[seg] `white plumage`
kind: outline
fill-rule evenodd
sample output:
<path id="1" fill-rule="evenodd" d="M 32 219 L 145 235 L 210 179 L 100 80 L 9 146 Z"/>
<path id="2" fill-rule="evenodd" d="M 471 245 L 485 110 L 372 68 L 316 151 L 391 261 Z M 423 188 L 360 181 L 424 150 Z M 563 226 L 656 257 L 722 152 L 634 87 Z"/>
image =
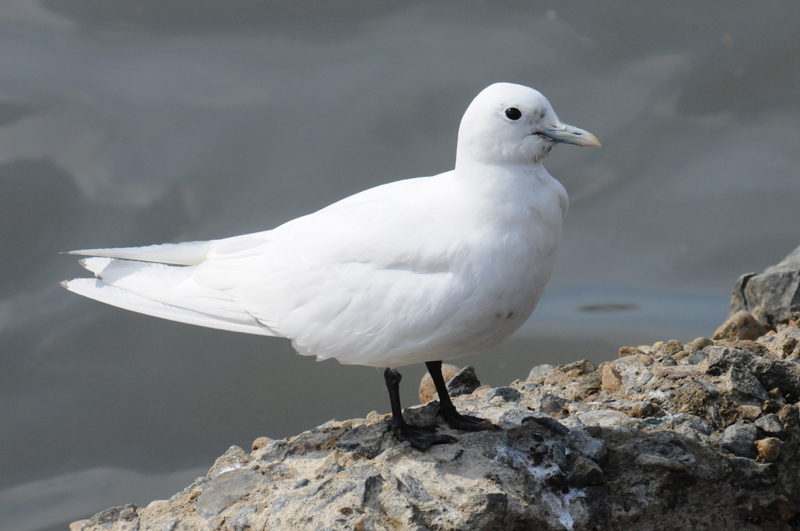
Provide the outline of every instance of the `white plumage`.
<path id="1" fill-rule="evenodd" d="M 562 224 L 568 201 L 565 190 L 540 164 L 555 142 L 600 145 L 590 133 L 561 123 L 545 98 L 533 89 L 505 83 L 488 86 L 469 106 L 460 125 L 455 169 L 437 176 L 400 181 L 372 188 L 269 231 L 218 240 L 133 248 L 81 250 L 70 254 L 93 256 L 81 261 L 97 278 L 65 281 L 68 290 L 121 308 L 186 323 L 238 332 L 290 338 L 299 353 L 361 366 L 397 367 L 424 361 L 444 360 L 480 352 L 509 336 L 531 315 L 553 270 Z"/>

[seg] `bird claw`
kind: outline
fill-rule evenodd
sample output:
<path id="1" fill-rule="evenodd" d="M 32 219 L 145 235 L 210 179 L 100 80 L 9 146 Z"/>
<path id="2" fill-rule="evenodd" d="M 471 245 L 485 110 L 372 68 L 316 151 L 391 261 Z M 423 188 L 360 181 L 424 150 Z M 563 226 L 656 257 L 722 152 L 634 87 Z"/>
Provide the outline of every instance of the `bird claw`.
<path id="1" fill-rule="evenodd" d="M 454 407 L 442 410 L 441 407 L 437 414 L 442 416 L 447 424 L 454 429 L 473 432 L 478 431 L 501 431 L 503 429 L 486 419 L 469 415 L 461 415 Z"/>
<path id="2" fill-rule="evenodd" d="M 393 431 L 398 441 L 402 442 L 407 441 L 414 447 L 422 451 L 427 451 L 431 446 L 439 444 L 449 444 L 457 441 L 454 437 L 446 435 L 440 435 L 436 433 L 436 425 L 417 426 L 415 425 L 406 425 L 402 426 L 394 426 Z"/>

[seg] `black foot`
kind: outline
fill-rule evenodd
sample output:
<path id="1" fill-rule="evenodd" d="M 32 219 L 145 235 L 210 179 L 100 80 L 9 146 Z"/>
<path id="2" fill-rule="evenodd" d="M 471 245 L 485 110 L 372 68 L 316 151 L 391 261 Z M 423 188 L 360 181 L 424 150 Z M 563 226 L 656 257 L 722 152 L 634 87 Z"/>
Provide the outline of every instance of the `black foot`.
<path id="1" fill-rule="evenodd" d="M 466 431 L 503 431 L 500 427 L 492 423 L 488 420 L 473 416 L 459 414 L 455 407 L 446 408 L 440 408 L 438 414 L 442 416 L 446 422 L 451 428 Z"/>
<path id="2" fill-rule="evenodd" d="M 447 444 L 456 442 L 455 437 L 444 435 L 440 435 L 436 433 L 436 425 L 423 426 L 408 425 L 393 427 L 393 431 L 399 442 L 407 441 L 414 447 L 422 451 L 427 451 L 431 446 L 439 444 Z"/>

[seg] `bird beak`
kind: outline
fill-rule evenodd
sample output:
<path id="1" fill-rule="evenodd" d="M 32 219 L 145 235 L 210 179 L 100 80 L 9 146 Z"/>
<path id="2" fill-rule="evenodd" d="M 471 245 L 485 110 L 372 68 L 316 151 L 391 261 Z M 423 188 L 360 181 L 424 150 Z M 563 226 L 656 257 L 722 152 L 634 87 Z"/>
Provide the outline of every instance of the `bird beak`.
<path id="1" fill-rule="evenodd" d="M 547 138 L 554 142 L 571 144 L 583 147 L 600 147 L 601 145 L 598 139 L 591 133 L 585 130 L 567 124 L 563 124 L 563 129 L 540 131 L 538 134 Z"/>

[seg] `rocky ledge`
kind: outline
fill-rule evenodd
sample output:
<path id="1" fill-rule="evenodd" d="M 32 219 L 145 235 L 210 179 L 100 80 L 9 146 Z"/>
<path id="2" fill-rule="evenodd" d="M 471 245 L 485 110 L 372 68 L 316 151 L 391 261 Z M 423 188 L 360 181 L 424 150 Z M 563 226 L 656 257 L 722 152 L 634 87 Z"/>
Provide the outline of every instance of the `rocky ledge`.
<path id="1" fill-rule="evenodd" d="M 585 360 L 557 367 L 536 366 L 527 379 L 500 388 L 481 387 L 470 367 L 459 371 L 449 383 L 457 408 L 491 420 L 504 431 L 468 433 L 441 430 L 458 438 L 457 443 L 437 446 L 425 454 L 395 440 L 388 428 L 388 416 L 373 412 L 364 419 L 331 422 L 282 441 L 259 438 L 250 453 L 233 446 L 203 476 L 168 500 L 155 501 L 142 509 L 132 505 L 108 509 L 71 526 L 82 530 L 169 531 L 202 529 L 232 531 L 285 529 L 334 530 L 434 529 L 439 530 L 643 530 L 690 529 L 787 530 L 800 528 L 800 414 L 800 315 L 796 297 L 786 297 L 786 282 L 780 283 L 786 308 L 760 314 L 761 322 L 748 312 L 744 293 L 763 307 L 767 295 L 753 293 L 753 281 L 737 283 L 731 317 L 712 338 L 699 338 L 689 344 L 673 341 L 620 349 L 620 357 L 597 367 Z M 436 421 L 437 401 L 405 410 L 407 420 L 418 424 Z"/>

